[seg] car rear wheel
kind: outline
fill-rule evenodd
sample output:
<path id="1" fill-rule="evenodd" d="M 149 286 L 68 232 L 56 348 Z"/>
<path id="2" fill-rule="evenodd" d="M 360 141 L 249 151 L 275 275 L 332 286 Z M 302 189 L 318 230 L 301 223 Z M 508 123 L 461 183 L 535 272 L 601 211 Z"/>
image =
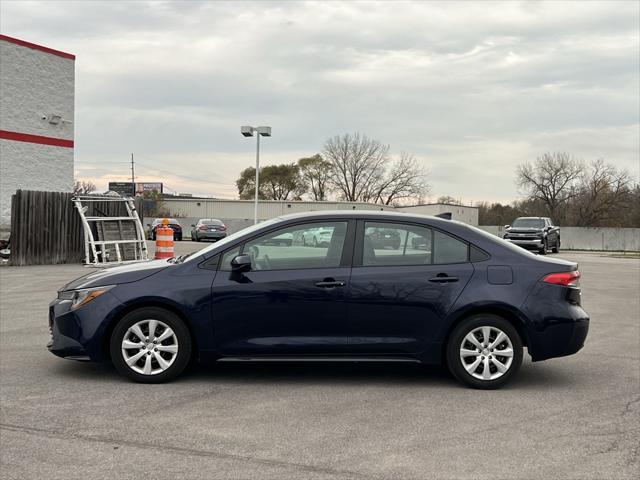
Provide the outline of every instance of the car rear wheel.
<path id="1" fill-rule="evenodd" d="M 144 383 L 161 383 L 171 380 L 180 374 L 187 365 L 191 357 L 191 338 L 187 328 L 179 317 L 171 312 L 158 307 L 145 307 L 131 312 L 119 321 L 112 334 L 110 341 L 110 351 L 112 360 L 118 372 L 137 382 Z"/>
<path id="2" fill-rule="evenodd" d="M 467 386 L 479 389 L 493 389 L 500 388 L 517 372 L 521 365 L 523 356 L 523 349 L 522 342 L 515 328 L 505 319 L 495 315 L 484 314 L 471 317 L 457 326 L 450 336 L 447 346 L 447 364 L 454 377 Z"/>

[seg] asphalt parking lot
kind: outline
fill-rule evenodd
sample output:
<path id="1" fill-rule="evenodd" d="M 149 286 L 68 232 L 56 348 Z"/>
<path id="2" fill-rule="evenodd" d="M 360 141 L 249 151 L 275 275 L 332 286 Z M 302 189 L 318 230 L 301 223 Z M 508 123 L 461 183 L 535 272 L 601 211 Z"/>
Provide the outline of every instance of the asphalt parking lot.
<path id="1" fill-rule="evenodd" d="M 41 478 L 104 478 L 309 479 L 321 478 L 388 479 L 393 478 L 476 479 L 636 479 L 640 468 L 640 260 L 589 253 L 563 252 L 557 256 L 579 262 L 582 273 L 583 302 L 592 319 L 586 346 L 577 355 L 533 364 L 527 358 L 518 377 L 502 391 L 477 391 L 463 388 L 442 369 L 408 364 L 221 364 L 209 370 L 197 369 L 167 385 L 138 385 L 122 379 L 110 365 L 81 363 L 60 359 L 48 353 L 47 305 L 59 287 L 87 270 L 79 266 L 0 267 L 0 477 L 8 479 Z M 201 248 L 207 244 L 178 242 L 177 254 Z"/>

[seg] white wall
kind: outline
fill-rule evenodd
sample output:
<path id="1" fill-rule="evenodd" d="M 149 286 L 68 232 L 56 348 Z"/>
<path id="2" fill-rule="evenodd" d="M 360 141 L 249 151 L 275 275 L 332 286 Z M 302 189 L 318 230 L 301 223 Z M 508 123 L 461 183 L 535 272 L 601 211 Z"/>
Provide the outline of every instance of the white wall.
<path id="1" fill-rule="evenodd" d="M 66 140 L 74 140 L 74 60 L 24 46 L 0 38 L 0 130 Z M 4 139 L 0 139 L 0 230 L 6 233 L 10 220 L 11 195 L 18 189 L 54 191 L 71 191 L 73 187 L 73 148 L 38 144 Z M 55 126 L 41 117 L 50 114 L 60 115 L 64 120 Z"/>
<path id="2" fill-rule="evenodd" d="M 436 204 L 407 207 L 397 207 L 357 202 L 269 201 L 259 201 L 258 217 L 260 221 L 291 213 L 332 210 L 355 210 L 396 211 L 428 215 L 435 215 L 447 212 L 452 212 L 452 219 L 474 225 L 478 225 L 478 209 L 474 207 Z M 165 208 L 175 217 L 186 217 L 249 220 L 254 218 L 254 203 L 250 200 L 178 199 L 165 198 L 163 202 Z"/>
<path id="3" fill-rule="evenodd" d="M 478 219 L 479 211 L 477 207 L 443 204 L 427 204 L 425 205 L 403 207 L 397 207 L 395 211 L 401 211 L 426 215 L 436 215 L 444 213 L 452 213 L 452 219 L 476 226 L 478 225 Z"/>
<path id="4" fill-rule="evenodd" d="M 172 216 L 177 217 L 214 218 L 221 219 L 254 219 L 254 202 L 250 200 L 225 200 L 203 199 L 178 199 L 164 198 L 163 203 L 164 207 L 169 210 Z M 305 202 L 259 201 L 258 217 L 260 221 L 291 213 L 331 210 L 394 210 L 393 207 L 355 202 Z"/>

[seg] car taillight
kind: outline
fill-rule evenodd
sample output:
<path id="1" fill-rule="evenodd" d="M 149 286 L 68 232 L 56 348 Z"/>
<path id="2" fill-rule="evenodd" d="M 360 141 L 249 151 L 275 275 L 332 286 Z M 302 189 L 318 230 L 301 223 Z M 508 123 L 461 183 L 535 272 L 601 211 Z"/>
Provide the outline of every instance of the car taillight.
<path id="1" fill-rule="evenodd" d="M 227 229 L 228 228 L 224 225 L 222 225 L 218 228 L 222 231 L 226 231 Z"/>
<path id="2" fill-rule="evenodd" d="M 204 226 L 200 226 L 198 229 L 198 230 L 203 231 L 207 230 L 207 227 L 203 225 Z"/>
<path id="3" fill-rule="evenodd" d="M 544 277 L 542 281 L 546 283 L 559 285 L 566 286 L 579 286 L 580 272 L 576 270 L 576 271 L 556 273 L 549 274 Z"/>

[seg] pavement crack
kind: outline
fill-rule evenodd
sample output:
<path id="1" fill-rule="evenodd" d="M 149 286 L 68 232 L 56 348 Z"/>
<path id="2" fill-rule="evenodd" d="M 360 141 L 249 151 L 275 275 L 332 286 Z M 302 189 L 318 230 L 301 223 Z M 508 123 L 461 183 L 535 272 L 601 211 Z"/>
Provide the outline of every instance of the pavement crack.
<path id="1" fill-rule="evenodd" d="M 315 473 L 335 476 L 339 478 L 361 478 L 366 479 L 383 478 L 348 470 L 336 469 L 288 461 L 255 457 L 244 455 L 168 445 L 161 445 L 145 442 L 115 439 L 99 436 L 86 435 L 52 429 L 38 428 L 12 424 L 0 423 L 0 429 L 34 435 L 38 435 L 61 439 L 79 440 L 111 445 L 125 446 L 144 449 L 161 450 L 172 453 L 239 461 L 240 462 L 250 462 L 273 467 L 287 468 Z"/>

